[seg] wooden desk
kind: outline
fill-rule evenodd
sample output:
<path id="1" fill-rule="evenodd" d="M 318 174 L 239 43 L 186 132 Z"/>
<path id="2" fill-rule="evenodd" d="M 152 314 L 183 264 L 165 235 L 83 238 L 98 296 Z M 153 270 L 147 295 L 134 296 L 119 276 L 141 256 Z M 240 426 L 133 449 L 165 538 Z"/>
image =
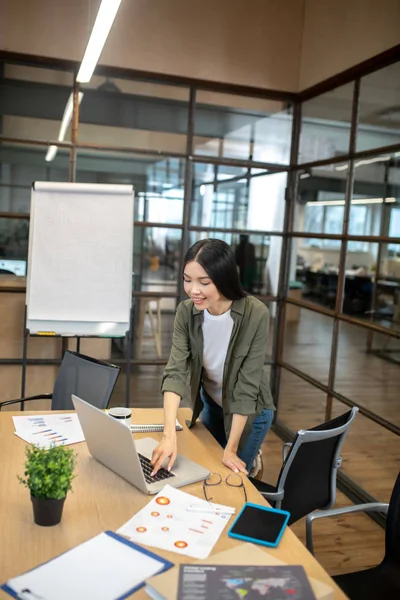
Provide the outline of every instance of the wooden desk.
<path id="1" fill-rule="evenodd" d="M 48 560 L 105 530 L 116 530 L 151 499 L 96 461 L 89 455 L 85 442 L 74 446 L 78 456 L 77 475 L 73 487 L 73 493 L 69 493 L 64 508 L 61 525 L 47 528 L 38 526 L 33 523 L 31 503 L 28 490 L 18 482 L 17 475 L 23 472 L 25 443 L 14 434 L 12 415 L 21 413 L 0 412 L 0 579 L 1 583 Z M 221 464 L 222 450 L 200 422 L 191 432 L 186 427 L 178 435 L 179 452 L 223 475 L 230 472 Z M 336 590 L 335 599 L 346 599 L 343 594 L 291 530 L 287 528 L 279 547 L 268 551 L 287 563 L 302 564 L 309 575 L 326 583 Z M 240 508 L 244 501 L 242 490 L 221 485 L 214 495 L 216 501 Z M 135 409 L 133 413 L 133 421 L 143 423 L 162 422 L 162 409 Z M 214 549 L 214 553 L 222 551 L 241 543 L 228 537 L 225 530 Z M 180 562 L 194 562 L 191 558 L 155 549 L 158 553 L 176 564 Z M 245 481 L 249 501 L 265 504 L 260 494 L 250 483 Z M 203 498 L 202 483 L 185 486 L 184 491 Z M 178 417 L 182 424 L 190 413 L 189 409 L 180 409 Z M 143 589 L 134 595 L 135 600 L 149 598 Z M 0 599 L 10 598 L 7 594 L 0 591 Z M 161 434 L 142 434 L 159 439 Z"/>

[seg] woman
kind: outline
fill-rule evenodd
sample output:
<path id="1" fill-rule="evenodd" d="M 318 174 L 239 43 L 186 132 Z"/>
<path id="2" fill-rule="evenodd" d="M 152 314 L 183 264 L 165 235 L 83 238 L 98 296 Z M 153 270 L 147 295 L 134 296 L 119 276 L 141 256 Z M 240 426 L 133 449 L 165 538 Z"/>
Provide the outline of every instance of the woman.
<path id="1" fill-rule="evenodd" d="M 173 466 L 177 453 L 175 422 L 180 401 L 184 394 L 189 376 L 190 382 L 193 414 L 190 426 L 194 425 L 200 413 L 202 422 L 224 449 L 223 464 L 237 473 L 249 474 L 263 441 L 272 422 L 274 407 L 264 366 L 264 361 L 268 338 L 269 312 L 265 305 L 255 298 L 246 294 L 241 286 L 233 252 L 225 242 L 217 239 L 207 239 L 196 242 L 185 255 L 183 276 L 185 293 L 191 298 L 179 304 L 175 318 L 171 354 L 163 375 L 162 390 L 164 397 L 164 435 L 152 455 L 153 474 L 157 472 L 168 457 L 168 471 Z"/>

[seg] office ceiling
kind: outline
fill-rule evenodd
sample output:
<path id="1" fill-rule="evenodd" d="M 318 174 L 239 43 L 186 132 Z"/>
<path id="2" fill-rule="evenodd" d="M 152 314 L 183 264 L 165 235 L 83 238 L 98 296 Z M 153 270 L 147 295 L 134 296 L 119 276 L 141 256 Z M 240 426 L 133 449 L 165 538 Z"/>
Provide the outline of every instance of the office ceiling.
<path id="1" fill-rule="evenodd" d="M 361 124 L 394 129 L 400 128 L 400 62 L 362 78 L 360 90 L 360 103 L 359 120 Z M 340 87 L 307 102 L 303 106 L 303 115 L 308 118 L 334 121 L 349 122 L 351 117 L 354 82 Z"/>

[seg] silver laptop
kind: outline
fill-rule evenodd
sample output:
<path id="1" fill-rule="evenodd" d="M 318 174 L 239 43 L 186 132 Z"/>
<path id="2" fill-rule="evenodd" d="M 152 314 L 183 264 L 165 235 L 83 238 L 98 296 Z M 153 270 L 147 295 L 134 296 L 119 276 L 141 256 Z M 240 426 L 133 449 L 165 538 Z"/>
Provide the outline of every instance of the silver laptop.
<path id="1" fill-rule="evenodd" d="M 156 494 L 167 484 L 176 488 L 206 479 L 209 474 L 208 470 L 179 454 L 170 473 L 162 467 L 153 478 L 151 477 L 152 469 L 150 461 L 154 448 L 158 445 L 157 441 L 151 438 L 146 438 L 135 440 L 129 428 L 123 423 L 72 394 L 72 400 L 80 422 L 90 454 L 97 460 L 146 494 Z"/>

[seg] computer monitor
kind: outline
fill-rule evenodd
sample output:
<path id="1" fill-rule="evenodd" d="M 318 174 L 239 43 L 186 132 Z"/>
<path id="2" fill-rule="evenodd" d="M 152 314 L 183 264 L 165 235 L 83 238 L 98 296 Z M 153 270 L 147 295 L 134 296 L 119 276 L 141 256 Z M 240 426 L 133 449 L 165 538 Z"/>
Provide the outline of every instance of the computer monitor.
<path id="1" fill-rule="evenodd" d="M 0 270 L 10 271 L 12 273 L 18 276 L 26 276 L 26 261 L 22 260 L 0 259 Z"/>

